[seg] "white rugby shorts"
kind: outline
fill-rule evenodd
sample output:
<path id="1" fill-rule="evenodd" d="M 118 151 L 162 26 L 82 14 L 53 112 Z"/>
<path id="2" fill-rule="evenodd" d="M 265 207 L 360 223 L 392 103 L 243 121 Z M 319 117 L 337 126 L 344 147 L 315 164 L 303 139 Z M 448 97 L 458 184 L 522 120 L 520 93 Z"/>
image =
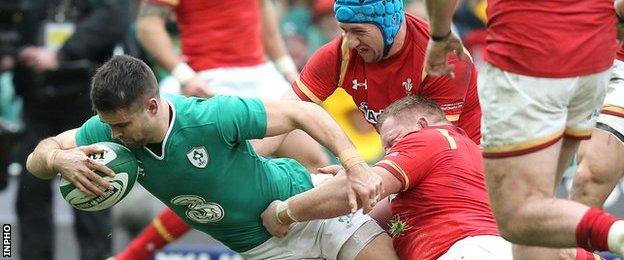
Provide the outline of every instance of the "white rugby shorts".
<path id="1" fill-rule="evenodd" d="M 603 103 L 611 69 L 602 72 L 583 76 L 567 78 L 544 78 L 525 76 L 505 71 L 486 63 L 482 68 L 478 82 L 478 90 L 482 113 L 482 139 L 481 144 L 486 158 L 496 158 L 520 155 L 530 153 L 547 147 L 555 143 L 562 137 L 580 139 L 586 139 L 590 137 Z"/>
<path id="2" fill-rule="evenodd" d="M 285 92 L 291 87 L 270 61 L 255 66 L 219 68 L 200 71 L 199 75 L 208 81 L 209 86 L 218 94 L 223 95 L 231 95 L 245 97 L 252 97 L 273 100 L 280 99 Z M 174 78 L 169 76 L 160 81 L 160 89 L 162 93 L 177 94 L 182 94 L 180 83 Z"/>
<path id="3" fill-rule="evenodd" d="M 438 260 L 513 260 L 512 251 L 512 244 L 499 236 L 487 235 L 481 235 L 479 236 L 473 236 L 464 238 L 454 243 L 445 254 L 442 255 Z"/>

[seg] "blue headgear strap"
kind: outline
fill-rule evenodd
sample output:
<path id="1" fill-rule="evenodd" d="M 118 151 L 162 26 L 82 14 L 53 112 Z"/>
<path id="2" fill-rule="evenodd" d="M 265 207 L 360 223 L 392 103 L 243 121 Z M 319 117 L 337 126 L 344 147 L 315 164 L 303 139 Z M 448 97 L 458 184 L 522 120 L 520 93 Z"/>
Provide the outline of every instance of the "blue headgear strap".
<path id="1" fill-rule="evenodd" d="M 376 25 L 381 30 L 384 41 L 384 57 L 394 42 L 394 38 L 398 32 L 404 16 L 403 5 L 402 0 L 336 0 L 334 7 L 335 16 L 338 21 L 344 23 L 371 23 Z"/>

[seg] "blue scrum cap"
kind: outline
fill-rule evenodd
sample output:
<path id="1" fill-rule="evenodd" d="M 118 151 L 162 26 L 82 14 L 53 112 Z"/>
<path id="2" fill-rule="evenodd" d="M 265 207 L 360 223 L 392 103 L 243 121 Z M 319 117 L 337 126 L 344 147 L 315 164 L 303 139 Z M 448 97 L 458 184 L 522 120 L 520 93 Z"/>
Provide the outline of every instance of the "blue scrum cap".
<path id="1" fill-rule="evenodd" d="M 385 54 L 389 50 L 392 45 L 401 25 L 404 14 L 402 0 L 336 0 L 334 7 L 335 16 L 338 21 L 344 23 L 371 23 L 377 26 L 381 30 L 384 41 Z"/>

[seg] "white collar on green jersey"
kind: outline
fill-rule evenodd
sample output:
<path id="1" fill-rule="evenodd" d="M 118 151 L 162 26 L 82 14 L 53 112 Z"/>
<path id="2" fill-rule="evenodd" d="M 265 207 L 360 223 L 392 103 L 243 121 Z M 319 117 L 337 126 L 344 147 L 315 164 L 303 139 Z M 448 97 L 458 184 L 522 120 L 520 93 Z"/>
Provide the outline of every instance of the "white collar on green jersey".
<path id="1" fill-rule="evenodd" d="M 165 148 L 169 137 L 175 123 L 176 117 L 176 109 L 173 104 L 172 102 L 165 98 L 163 98 L 169 105 L 170 106 L 172 115 L 171 120 L 169 124 L 169 127 L 163 140 L 161 148 L 161 156 L 154 154 L 151 150 L 144 146 L 143 148 L 148 151 L 148 153 L 152 155 L 154 157 L 159 160 L 163 160 L 165 156 L 166 153 Z"/>

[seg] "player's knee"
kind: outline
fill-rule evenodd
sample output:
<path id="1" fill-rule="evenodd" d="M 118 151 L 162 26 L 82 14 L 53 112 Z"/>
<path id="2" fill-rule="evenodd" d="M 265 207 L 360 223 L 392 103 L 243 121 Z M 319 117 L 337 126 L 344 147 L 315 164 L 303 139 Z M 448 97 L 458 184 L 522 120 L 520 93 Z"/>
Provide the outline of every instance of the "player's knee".
<path id="1" fill-rule="evenodd" d="M 506 240 L 512 243 L 522 243 L 525 239 L 526 235 L 519 223 L 514 222 L 510 221 L 503 221 L 499 222 L 497 219 L 497 225 L 499 230 L 500 236 L 504 238 Z"/>
<path id="2" fill-rule="evenodd" d="M 592 182 L 592 173 L 586 166 L 582 165 L 578 167 L 577 171 L 574 176 L 573 181 L 574 186 L 578 186 L 580 187 Z"/>
<path id="3" fill-rule="evenodd" d="M 504 207 L 497 212 L 494 212 L 496 223 L 501 237 L 510 242 L 515 243 L 523 240 L 526 235 L 526 228 L 522 219 L 520 207 L 515 207 L 512 205 L 507 205 L 507 207 Z"/>
<path id="4" fill-rule="evenodd" d="M 619 175 L 616 173 L 612 173 L 611 169 L 597 163 L 582 163 L 578 168 L 577 172 L 574 177 L 574 182 L 575 186 L 581 185 L 603 185 L 611 182 L 618 179 Z"/>

